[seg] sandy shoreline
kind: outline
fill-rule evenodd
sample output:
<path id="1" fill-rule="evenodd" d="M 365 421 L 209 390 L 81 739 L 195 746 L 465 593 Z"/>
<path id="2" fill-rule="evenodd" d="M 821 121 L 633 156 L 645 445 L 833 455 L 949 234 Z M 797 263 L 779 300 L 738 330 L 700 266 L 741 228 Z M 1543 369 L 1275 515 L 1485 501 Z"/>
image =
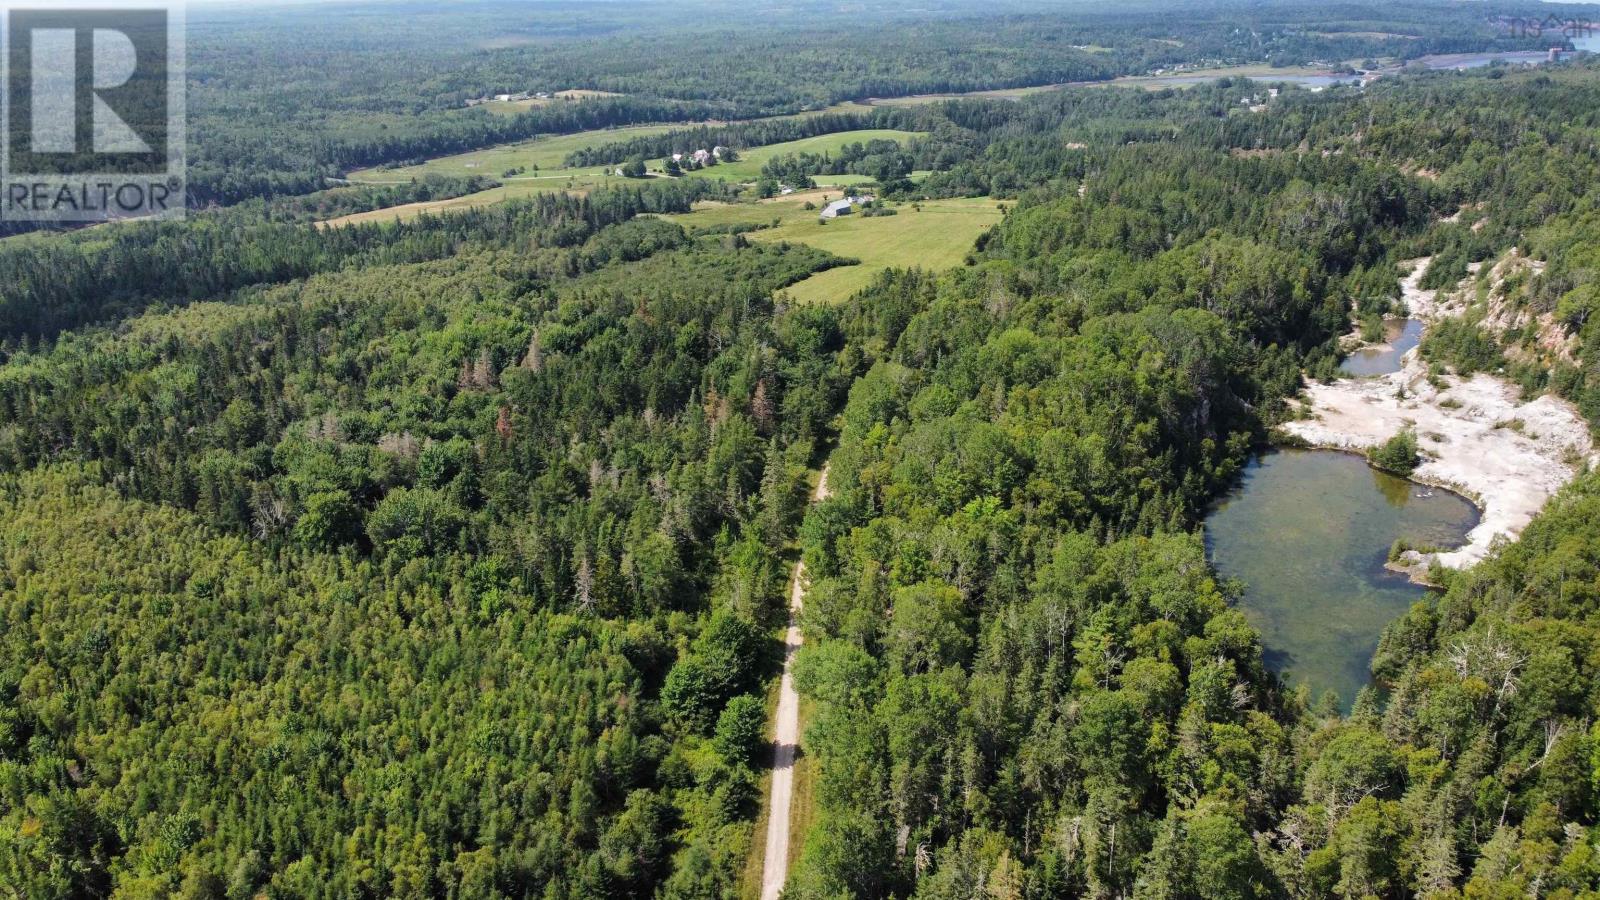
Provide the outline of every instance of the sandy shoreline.
<path id="1" fill-rule="evenodd" d="M 1573 479 L 1584 463 L 1595 464 L 1595 451 L 1586 422 L 1572 404 L 1549 395 L 1522 402 L 1517 386 L 1482 372 L 1468 379 L 1444 375 L 1435 387 L 1417 349 L 1409 351 L 1399 372 L 1374 377 L 1309 384 L 1301 399 L 1308 418 L 1284 424 L 1282 431 L 1315 447 L 1363 452 L 1408 427 L 1415 430 L 1424 461 L 1411 476 L 1412 480 L 1457 491 L 1477 503 L 1482 516 L 1463 547 L 1435 554 L 1407 553 L 1403 568 L 1420 581 L 1432 562 L 1459 569 L 1485 559 L 1500 541 L 1514 539 L 1560 488 Z M 1429 323 L 1460 312 L 1417 285 L 1428 261 L 1422 259 L 1401 283 L 1412 316 Z"/>

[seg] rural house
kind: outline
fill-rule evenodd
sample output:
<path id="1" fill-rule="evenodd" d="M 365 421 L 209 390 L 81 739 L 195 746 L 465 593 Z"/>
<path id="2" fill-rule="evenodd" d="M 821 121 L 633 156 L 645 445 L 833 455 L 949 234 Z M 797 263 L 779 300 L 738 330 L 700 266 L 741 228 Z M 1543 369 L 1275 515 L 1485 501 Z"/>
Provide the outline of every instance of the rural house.
<path id="1" fill-rule="evenodd" d="M 870 195 L 848 196 L 840 200 L 832 202 L 825 206 L 819 215 L 820 219 L 825 220 L 851 214 L 856 205 L 870 203 L 876 199 Z"/>

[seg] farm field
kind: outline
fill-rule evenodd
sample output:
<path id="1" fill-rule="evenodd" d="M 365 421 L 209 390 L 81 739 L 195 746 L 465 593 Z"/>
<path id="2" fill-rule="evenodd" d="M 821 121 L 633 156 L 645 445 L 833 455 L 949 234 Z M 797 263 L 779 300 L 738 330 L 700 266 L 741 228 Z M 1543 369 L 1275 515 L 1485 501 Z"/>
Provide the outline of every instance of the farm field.
<path id="1" fill-rule="evenodd" d="M 1353 80 L 1355 76 L 1337 74 L 1327 67 L 1291 66 L 1276 67 L 1263 64 L 1198 68 L 1164 72 L 1156 75 L 1123 76 L 1109 81 L 1089 83 L 1091 87 L 1129 87 L 1153 90 L 1172 88 L 1186 88 L 1201 84 L 1207 84 L 1225 78 L 1245 78 L 1270 83 L 1280 81 L 1298 84 L 1304 87 L 1327 86 L 1341 80 Z M 1348 69 L 1356 65 L 1354 61 L 1340 65 L 1340 70 Z"/>
<path id="2" fill-rule="evenodd" d="M 905 107 L 922 105 L 951 99 L 1017 99 L 1036 94 L 1056 91 L 1068 86 L 1064 84 L 1048 84 L 1035 86 L 978 91 L 966 93 L 933 93 L 868 99 L 865 104 L 872 106 Z"/>
<path id="3" fill-rule="evenodd" d="M 493 100 L 480 104 L 480 108 L 497 115 L 514 116 L 535 107 L 543 106 L 558 102 L 624 96 L 618 93 L 598 90 L 575 89 L 557 92 L 547 99 L 529 98 L 520 100 L 502 101 Z"/>
<path id="4" fill-rule="evenodd" d="M 556 174 L 542 171 L 561 169 L 566 156 L 575 150 L 599 144 L 658 134 L 686 126 L 680 125 L 648 125 L 586 131 L 568 135 L 546 136 L 437 158 L 418 165 L 396 168 L 374 168 L 354 172 L 348 177 L 355 182 L 403 181 L 431 174 L 452 176 L 481 175 L 498 178 L 509 169 L 526 168 L 531 175 L 536 165 L 543 174 Z M 598 173 L 599 167 L 573 171 L 569 174 Z"/>
<path id="5" fill-rule="evenodd" d="M 806 118 L 829 114 L 866 113 L 871 111 L 872 107 L 870 103 L 852 100 L 848 100 L 818 109 L 804 111 L 779 118 Z"/>
<path id="6" fill-rule="evenodd" d="M 779 224 L 746 235 L 751 241 L 801 243 L 861 262 L 824 271 L 785 289 L 797 302 L 838 303 L 867 285 L 878 274 L 889 267 L 949 268 L 960 264 L 978 236 L 1002 218 L 1000 203 L 986 198 L 941 200 L 895 205 L 897 215 L 872 217 L 853 215 L 820 224 L 816 210 L 803 209 L 807 200 L 820 207 L 826 199 L 838 199 L 840 191 L 817 190 L 757 203 L 711 205 L 686 215 L 665 217 L 690 227 L 703 227 L 742 222 Z"/>
<path id="7" fill-rule="evenodd" d="M 533 181 L 528 187 L 510 189 L 508 193 L 520 195 L 558 187 L 587 188 L 608 177 L 611 167 L 562 168 L 566 156 L 575 150 L 604 143 L 663 133 L 686 125 L 637 126 L 581 132 L 570 135 L 545 137 L 442 157 L 416 165 L 396 168 L 371 168 L 350 173 L 349 180 L 355 183 L 395 183 L 432 175 L 456 176 L 479 175 L 501 179 L 508 187 Z M 742 182 L 757 180 L 766 161 L 782 154 L 835 152 L 846 144 L 877 139 L 909 140 L 918 133 L 883 129 L 866 129 L 819 136 L 743 150 L 738 161 L 691 173 L 688 177 L 710 177 Z M 818 183 L 845 185 L 867 180 L 862 175 L 819 175 Z M 515 169 L 525 170 L 525 174 L 503 178 L 503 173 Z M 659 172 L 660 160 L 652 160 L 654 170 Z M 580 183 L 566 184 L 568 178 Z"/>
<path id="8" fill-rule="evenodd" d="M 319 225 L 328 226 L 369 222 L 408 221 L 424 213 L 436 214 L 447 211 L 486 206 L 549 192 L 581 193 L 606 185 L 625 183 L 630 180 L 599 169 L 568 170 L 563 169 L 539 176 L 525 176 L 507 179 L 499 186 L 479 192 L 441 200 L 426 201 L 361 212 L 324 220 Z M 841 188 L 869 182 L 871 178 L 861 175 L 843 174 L 817 176 L 814 180 L 824 187 Z M 914 183 L 930 174 L 925 170 L 911 172 L 910 178 Z M 14 241 L 20 238 L 5 238 Z"/>
<path id="9" fill-rule="evenodd" d="M 350 181 L 375 183 L 404 181 L 432 174 L 454 176 L 478 174 L 498 178 L 506 171 L 525 168 L 528 173 L 503 180 L 512 181 L 536 175 L 547 177 L 581 177 L 604 173 L 609 167 L 561 168 L 567 154 L 584 147 L 664 133 L 686 125 L 650 125 L 582 132 L 570 135 L 547 137 L 437 158 L 418 165 L 392 169 L 376 168 L 351 173 Z M 691 176 L 721 178 L 732 181 L 754 181 L 765 162 L 775 156 L 804 152 L 816 153 L 833 152 L 848 144 L 878 139 L 891 139 L 903 142 L 918 135 L 913 132 L 882 129 L 866 129 L 819 136 L 742 150 L 738 161 L 694 172 Z M 839 179 L 834 183 L 850 183 L 854 176 L 820 176 L 824 179 Z M 660 159 L 650 161 L 659 170 Z"/>
<path id="10" fill-rule="evenodd" d="M 438 158 L 419 165 L 392 169 L 369 169 L 352 173 L 349 180 L 354 183 L 392 183 L 433 175 L 483 175 L 501 180 L 501 186 L 459 197 L 374 210 L 326 220 L 325 226 L 377 221 L 408 220 L 421 214 L 488 205 L 551 191 L 587 191 L 606 183 L 623 181 L 607 167 L 562 168 L 561 163 L 569 152 L 599 143 L 661 133 L 680 126 L 638 126 L 543 138 Z M 706 177 L 746 183 L 757 179 L 766 161 L 781 154 L 805 152 L 816 153 L 835 152 L 846 144 L 878 139 L 908 140 L 917 133 L 896 130 L 872 129 L 829 134 L 745 150 L 737 161 L 690 173 L 682 177 Z M 815 176 L 820 185 L 840 187 L 871 181 L 866 175 L 844 174 Z M 526 174 L 502 178 L 503 171 L 526 168 Z M 659 159 L 653 169 L 659 177 Z"/>
<path id="11" fill-rule="evenodd" d="M 788 154 L 811 153 L 835 153 L 841 148 L 852 143 L 862 143 L 872 140 L 894 140 L 902 144 L 920 133 L 886 129 L 866 129 L 815 136 L 798 140 L 740 150 L 738 161 L 688 173 L 692 177 L 708 177 L 740 182 L 756 181 L 760 176 L 762 167 L 770 159 Z M 868 180 L 862 176 L 844 175 L 822 175 L 815 178 L 818 183 L 847 184 Z M 661 160 L 652 160 L 653 167 L 658 168 Z"/>
<path id="12" fill-rule="evenodd" d="M 324 227 L 371 222 L 408 221 L 426 213 L 435 214 L 448 211 L 487 206 L 549 192 L 583 193 L 609 182 L 623 182 L 627 179 L 594 170 L 585 170 L 581 175 L 574 171 L 570 174 L 511 179 L 499 186 L 449 199 L 427 201 L 377 209 L 324 220 L 318 224 Z"/>

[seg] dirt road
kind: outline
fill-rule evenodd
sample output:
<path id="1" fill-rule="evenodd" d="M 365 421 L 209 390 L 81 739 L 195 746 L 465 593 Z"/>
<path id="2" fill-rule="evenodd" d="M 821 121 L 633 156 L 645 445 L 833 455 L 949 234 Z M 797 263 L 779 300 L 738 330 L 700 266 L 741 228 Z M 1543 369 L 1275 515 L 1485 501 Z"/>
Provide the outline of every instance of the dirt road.
<path id="1" fill-rule="evenodd" d="M 799 622 L 806 586 L 803 562 L 797 562 L 790 588 L 789 620 L 785 641 L 785 652 L 774 731 L 776 749 L 768 808 L 768 820 L 761 894 L 762 900 L 777 900 L 787 879 L 790 841 L 790 813 L 792 802 L 794 769 L 799 735 L 799 699 L 794 687 L 792 671 L 794 657 L 803 641 Z M 828 497 L 828 469 L 824 466 L 812 499 L 813 503 Z"/>

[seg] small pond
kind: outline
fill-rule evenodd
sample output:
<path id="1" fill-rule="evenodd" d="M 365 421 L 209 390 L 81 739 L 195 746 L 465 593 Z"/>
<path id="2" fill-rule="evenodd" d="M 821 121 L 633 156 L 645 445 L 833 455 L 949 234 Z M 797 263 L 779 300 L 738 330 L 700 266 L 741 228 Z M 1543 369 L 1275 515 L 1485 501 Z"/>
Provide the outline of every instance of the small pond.
<path id="1" fill-rule="evenodd" d="M 1359 689 L 1370 681 L 1370 661 L 1384 627 L 1425 594 L 1423 589 L 1383 567 L 1393 542 L 1402 537 L 1419 546 L 1459 546 L 1478 521 L 1477 508 L 1460 496 L 1373 470 L 1358 456 L 1334 451 L 1284 450 L 1267 453 L 1249 464 L 1238 487 L 1216 505 L 1206 521 L 1206 550 L 1221 575 L 1245 582 L 1239 606 L 1262 635 L 1266 662 L 1274 671 L 1286 674 L 1291 684 L 1307 683 L 1315 696 L 1336 690 L 1347 710 Z"/>
<path id="2" fill-rule="evenodd" d="M 1350 376 L 1365 377 L 1392 373 L 1402 370 L 1404 355 L 1419 344 L 1423 331 L 1423 322 L 1415 319 L 1390 319 L 1385 321 L 1385 344 L 1365 347 L 1351 353 L 1340 365 L 1340 371 Z"/>

